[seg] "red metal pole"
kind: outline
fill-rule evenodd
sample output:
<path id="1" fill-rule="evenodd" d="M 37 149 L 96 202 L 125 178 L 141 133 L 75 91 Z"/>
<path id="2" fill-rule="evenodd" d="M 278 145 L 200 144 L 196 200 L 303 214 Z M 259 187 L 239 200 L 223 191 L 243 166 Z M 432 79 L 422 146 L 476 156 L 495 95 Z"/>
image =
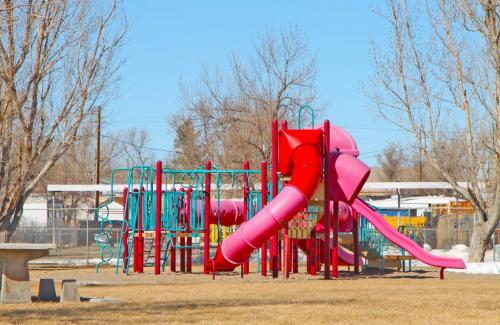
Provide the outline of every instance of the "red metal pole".
<path id="1" fill-rule="evenodd" d="M 293 273 L 298 273 L 298 239 L 294 239 L 292 242 L 292 246 L 293 262 L 292 260 L 293 266 Z"/>
<path id="2" fill-rule="evenodd" d="M 124 274 L 128 264 L 128 231 L 129 233 L 128 220 L 129 215 L 128 202 L 127 198 L 128 196 L 128 189 L 125 187 L 123 190 L 123 200 L 124 216 L 124 220 L 127 221 L 123 223 L 123 234 L 122 238 L 123 254 L 123 263 L 124 267 L 123 272 Z"/>
<path id="3" fill-rule="evenodd" d="M 134 232 L 133 237 L 133 256 L 134 260 L 133 269 L 134 272 L 139 272 L 139 264 L 140 266 L 139 257 L 139 239 Z M 133 189 L 133 198 L 136 194 L 137 196 L 137 201 L 134 202 L 134 204 L 139 201 L 139 193 L 137 189 Z M 134 226 L 134 229 L 137 225 L 138 220 L 137 219 L 136 224 L 132 225 Z M 139 215 L 140 213 L 140 206 L 139 208 Z"/>
<path id="4" fill-rule="evenodd" d="M 318 261 L 317 252 L 317 245 L 316 232 L 314 228 L 311 233 L 312 234 L 311 243 L 311 247 L 310 253 L 311 251 L 311 256 L 310 261 L 311 259 L 311 265 L 310 274 L 312 275 L 316 275 L 317 273 L 317 259 Z"/>
<path id="5" fill-rule="evenodd" d="M 181 236 L 180 239 L 180 247 L 181 245 L 180 252 L 180 269 L 181 273 L 186 271 L 186 266 L 185 261 L 186 263 L 185 237 Z M 181 200 L 181 204 L 179 206 L 180 210 L 178 214 L 179 218 L 178 222 L 180 226 L 186 224 L 185 217 L 185 210 L 183 213 L 182 208 L 182 206 L 183 200 Z M 183 192 L 185 191 L 184 188 L 181 188 L 180 191 Z M 183 217 L 185 218 L 183 220 L 182 216 Z"/>
<path id="6" fill-rule="evenodd" d="M 172 238 L 170 253 L 170 266 L 171 272 L 176 272 L 176 250 L 175 246 L 177 245 L 177 238 L 175 237 Z"/>
<path id="7" fill-rule="evenodd" d="M 338 237 L 339 221 L 338 214 L 339 206 L 338 201 L 334 201 L 333 206 L 334 204 L 333 215 L 333 228 L 332 261 L 332 268 L 333 266 L 332 274 L 334 278 L 338 278 Z"/>
<path id="8" fill-rule="evenodd" d="M 288 260 L 288 248 L 289 246 L 288 241 L 287 230 L 288 226 L 286 224 L 285 227 L 283 227 L 281 231 L 282 235 L 282 239 L 281 244 L 278 249 L 279 249 L 280 265 L 280 272 L 282 269 L 285 273 L 285 278 L 288 278 L 287 270 Z M 287 122 L 286 120 L 282 120 L 281 122 L 281 126 L 282 130 L 287 130 L 288 128 Z"/>
<path id="9" fill-rule="evenodd" d="M 352 227 L 353 242 L 354 258 L 354 272 L 355 274 L 359 274 L 359 246 L 358 225 L 358 215 L 357 210 L 353 209 L 351 210 L 353 218 Z"/>
<path id="10" fill-rule="evenodd" d="M 264 208 L 267 204 L 268 191 L 267 188 L 267 163 L 266 161 L 262 161 L 261 166 L 261 196 L 262 208 Z M 263 276 L 267 276 L 267 245 L 268 241 L 267 241 L 262 245 L 261 250 L 261 275 Z"/>
<path id="11" fill-rule="evenodd" d="M 155 274 L 158 275 L 160 274 L 161 260 L 161 227 L 162 193 L 162 161 L 158 159 L 156 169 L 156 199 L 155 222 Z"/>
<path id="12" fill-rule="evenodd" d="M 191 211 L 190 212 L 191 200 L 192 188 L 188 188 L 187 190 L 186 197 L 186 208 L 187 230 L 188 234 L 187 241 L 187 266 L 186 271 L 189 273 L 193 272 L 192 271 L 192 250 L 191 245 L 192 247 L 191 227 L 190 223 Z"/>
<path id="13" fill-rule="evenodd" d="M 278 121 L 273 119 L 272 126 L 272 167 L 271 171 L 272 191 L 272 198 L 274 199 L 278 194 L 278 139 Z M 270 269 L 273 270 L 273 277 L 277 277 L 277 266 L 275 267 L 274 263 L 277 259 L 278 255 L 278 235 L 276 234 L 271 237 L 270 246 Z"/>
<path id="14" fill-rule="evenodd" d="M 210 249 L 209 244 L 210 246 L 210 229 L 209 218 L 211 210 L 210 203 L 210 195 L 211 179 L 211 175 L 208 171 L 205 175 L 205 209 L 204 218 L 205 216 L 204 223 L 204 274 L 209 274 L 209 267 Z M 211 162 L 207 161 L 205 167 L 207 171 L 211 170 Z"/>
<path id="15" fill-rule="evenodd" d="M 324 218 L 323 216 L 324 224 L 324 279 L 331 279 L 330 268 L 331 263 L 330 260 L 330 198 L 328 178 L 329 164 L 329 158 L 330 154 L 329 150 L 330 146 L 330 124 L 328 120 L 324 120 L 323 141 L 323 146 L 324 168 L 323 176 L 324 190 Z"/>
<path id="16" fill-rule="evenodd" d="M 244 173 L 243 178 L 243 198 L 244 202 L 243 217 L 244 222 L 248 221 L 248 204 L 249 178 L 247 173 Z M 249 274 L 249 259 L 247 259 L 244 264 L 243 267 L 243 271 L 244 275 Z M 245 171 L 249 170 L 249 161 L 244 161 L 243 168 Z"/>
<path id="17" fill-rule="evenodd" d="M 138 233 L 138 251 L 137 255 L 138 261 L 138 273 L 143 273 L 144 257 L 144 248 L 143 227 L 143 197 L 144 189 L 142 186 L 141 190 L 138 195 L 139 195 L 139 212 Z"/>

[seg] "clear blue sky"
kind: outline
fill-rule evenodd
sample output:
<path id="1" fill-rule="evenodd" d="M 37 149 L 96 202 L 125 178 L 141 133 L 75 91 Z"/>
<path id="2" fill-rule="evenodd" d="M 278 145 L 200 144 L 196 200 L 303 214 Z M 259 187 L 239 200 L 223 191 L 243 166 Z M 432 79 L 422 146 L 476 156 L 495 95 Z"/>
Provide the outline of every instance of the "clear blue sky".
<path id="1" fill-rule="evenodd" d="M 335 124 L 343 126 L 354 135 L 362 155 L 362 159 L 370 165 L 376 165 L 375 155 L 382 150 L 389 141 L 407 138 L 404 133 L 377 117 L 362 89 L 361 83 L 367 81 L 371 74 L 369 54 L 370 38 L 383 45 L 387 37 L 383 20 L 370 11 L 370 1 L 178 1 L 137 1 L 127 0 L 125 4 L 125 11 L 130 24 L 127 42 L 122 51 L 126 63 L 121 72 L 122 76 L 120 97 L 111 103 L 108 130 L 114 131 L 129 127 L 146 128 L 151 136 L 150 145 L 155 148 L 172 149 L 173 131 L 168 129 L 167 117 L 178 109 L 180 101 L 178 83 L 181 78 L 186 84 L 198 82 L 201 64 L 225 66 L 233 50 L 245 56 L 251 49 L 252 41 L 268 28 L 296 24 L 303 30 L 310 43 L 311 50 L 318 53 L 318 66 L 317 87 L 322 101 L 327 103 L 327 117 Z M 158 151 L 158 157 L 164 158 L 165 153 Z"/>

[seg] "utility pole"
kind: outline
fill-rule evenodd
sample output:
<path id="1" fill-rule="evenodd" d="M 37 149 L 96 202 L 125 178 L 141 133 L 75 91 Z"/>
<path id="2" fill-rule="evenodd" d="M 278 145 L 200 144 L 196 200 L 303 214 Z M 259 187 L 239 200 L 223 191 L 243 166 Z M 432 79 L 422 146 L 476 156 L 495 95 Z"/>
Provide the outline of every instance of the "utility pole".
<path id="1" fill-rule="evenodd" d="M 419 136 L 420 137 L 419 142 L 419 157 L 418 176 L 418 180 L 419 182 L 423 182 L 423 161 L 422 163 L 423 157 L 423 153 L 424 147 L 423 149 L 421 144 L 422 136 L 422 129 L 420 129 Z M 421 194 L 421 190 L 420 188 L 416 190 L 418 194 Z"/>
<path id="2" fill-rule="evenodd" d="M 101 127 L 101 106 L 97 106 L 97 116 L 96 143 L 95 164 L 95 183 L 96 185 L 100 184 L 100 149 Z M 99 203 L 99 197 L 100 193 L 99 190 L 96 190 L 95 195 L 95 207 L 97 210 Z"/>

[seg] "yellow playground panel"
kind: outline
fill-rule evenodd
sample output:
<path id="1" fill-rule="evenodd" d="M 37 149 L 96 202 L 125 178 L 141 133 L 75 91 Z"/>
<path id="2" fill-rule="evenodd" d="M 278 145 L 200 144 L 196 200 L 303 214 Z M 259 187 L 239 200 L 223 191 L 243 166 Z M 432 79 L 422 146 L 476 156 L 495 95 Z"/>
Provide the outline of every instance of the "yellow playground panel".
<path id="1" fill-rule="evenodd" d="M 426 217 L 422 216 L 389 216 L 384 216 L 384 218 L 391 226 L 393 228 L 397 230 L 399 226 L 411 225 L 412 226 L 416 228 L 417 230 L 424 227 L 426 223 Z"/>
<path id="2" fill-rule="evenodd" d="M 218 234 L 219 236 L 218 228 L 217 224 L 211 224 L 210 227 L 210 245 L 214 245 L 218 244 Z M 229 237 L 232 232 L 233 227 L 231 226 L 232 227 L 221 226 L 221 237 L 222 237 L 221 241 Z"/>

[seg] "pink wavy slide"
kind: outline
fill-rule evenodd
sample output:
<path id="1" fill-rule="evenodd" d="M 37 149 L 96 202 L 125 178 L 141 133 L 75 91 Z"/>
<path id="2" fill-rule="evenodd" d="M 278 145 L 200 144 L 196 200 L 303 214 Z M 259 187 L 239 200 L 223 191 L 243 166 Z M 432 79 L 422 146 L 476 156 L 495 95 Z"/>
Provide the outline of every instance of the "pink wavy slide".
<path id="1" fill-rule="evenodd" d="M 410 239 L 402 234 L 398 232 L 389 225 L 384 218 L 370 207 L 363 201 L 358 198 L 353 202 L 352 207 L 366 219 L 386 238 L 393 243 L 402 248 L 412 255 L 414 257 L 422 262 L 431 266 L 446 268 L 451 268 L 464 269 L 465 265 L 463 260 L 459 258 L 443 257 L 436 256 L 426 251 L 421 247 Z"/>

